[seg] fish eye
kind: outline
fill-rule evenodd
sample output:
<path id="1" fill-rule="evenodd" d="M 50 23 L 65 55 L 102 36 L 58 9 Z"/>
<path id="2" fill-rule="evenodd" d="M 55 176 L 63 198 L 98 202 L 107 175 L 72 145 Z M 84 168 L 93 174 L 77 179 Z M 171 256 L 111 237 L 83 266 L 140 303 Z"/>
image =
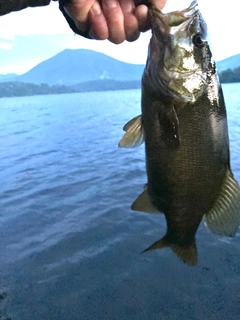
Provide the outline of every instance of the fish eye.
<path id="1" fill-rule="evenodd" d="M 204 44 L 204 41 L 202 39 L 202 35 L 198 33 L 199 34 L 194 35 L 192 39 L 192 41 L 195 47 L 200 48 L 202 48 Z"/>

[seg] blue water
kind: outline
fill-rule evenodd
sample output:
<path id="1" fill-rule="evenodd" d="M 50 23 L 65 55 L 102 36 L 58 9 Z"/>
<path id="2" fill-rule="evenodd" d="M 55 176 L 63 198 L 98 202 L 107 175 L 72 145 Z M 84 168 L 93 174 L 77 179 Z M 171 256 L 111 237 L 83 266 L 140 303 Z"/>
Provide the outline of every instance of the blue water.
<path id="1" fill-rule="evenodd" d="M 0 293 L 4 291 L 6 295 L 4 306 L 0 300 L 0 318 L 7 314 L 14 320 L 77 320 L 81 319 L 175 320 L 185 319 L 200 320 L 239 319 L 240 303 L 240 233 L 233 239 L 221 238 L 212 234 L 201 225 L 197 234 L 199 262 L 193 269 L 184 264 L 169 250 L 165 249 L 141 255 L 140 252 L 164 235 L 166 228 L 163 216 L 130 211 L 130 205 L 141 192 L 146 179 L 144 159 L 144 147 L 129 150 L 117 148 L 117 144 L 123 133 L 122 127 L 130 119 L 140 113 L 140 90 L 0 99 Z M 223 87 L 227 105 L 231 146 L 232 167 L 236 177 L 240 182 L 240 84 L 228 84 Z"/>

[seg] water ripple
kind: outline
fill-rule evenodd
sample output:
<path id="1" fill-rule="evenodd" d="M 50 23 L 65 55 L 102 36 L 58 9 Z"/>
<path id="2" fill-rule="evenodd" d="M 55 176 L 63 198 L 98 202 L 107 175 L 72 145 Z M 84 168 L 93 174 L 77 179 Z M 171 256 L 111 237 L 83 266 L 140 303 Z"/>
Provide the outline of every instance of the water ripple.
<path id="1" fill-rule="evenodd" d="M 239 304 L 240 231 L 233 240 L 222 239 L 211 234 L 201 225 L 197 235 L 199 266 L 190 269 L 179 261 L 171 251 L 166 249 L 143 255 L 139 253 L 166 233 L 166 223 L 163 215 L 154 215 L 131 211 L 130 206 L 141 192 L 146 180 L 144 146 L 131 150 L 118 149 L 117 144 L 123 134 L 122 127 L 130 119 L 140 113 L 140 90 L 129 91 L 96 93 L 1 99 L 0 136 L 0 248 L 2 281 L 10 290 L 9 315 L 14 319 L 20 320 L 33 319 L 37 320 L 48 319 L 74 320 L 85 319 L 129 319 L 133 320 L 160 319 L 192 319 L 196 320 L 209 319 L 213 320 L 226 318 L 237 319 Z M 228 112 L 232 165 L 236 178 L 240 181 L 239 155 L 240 151 L 240 115 L 239 84 L 223 86 Z"/>

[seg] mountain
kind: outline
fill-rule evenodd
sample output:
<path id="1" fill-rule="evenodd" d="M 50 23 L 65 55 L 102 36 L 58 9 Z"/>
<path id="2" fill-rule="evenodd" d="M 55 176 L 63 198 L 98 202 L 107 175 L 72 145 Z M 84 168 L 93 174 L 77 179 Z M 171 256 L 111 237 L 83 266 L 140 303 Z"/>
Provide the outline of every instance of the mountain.
<path id="1" fill-rule="evenodd" d="M 144 65 L 127 63 L 119 61 L 111 57 L 101 53 L 90 50 L 82 49 L 67 49 L 38 64 L 25 74 L 18 76 L 14 74 L 0 75 L 0 82 L 11 82 L 15 81 L 25 83 L 31 83 L 40 85 L 44 83 L 48 85 L 72 86 L 85 82 L 89 88 L 89 81 L 111 80 L 112 81 L 140 81 L 144 69 Z M 240 54 L 239 54 L 217 62 L 219 73 L 229 68 L 233 69 L 240 66 Z M 99 82 L 102 86 L 103 82 Z"/>
<path id="2" fill-rule="evenodd" d="M 82 49 L 66 49 L 49 59 L 42 62 L 24 74 L 11 79 L 13 81 L 32 83 L 38 84 L 45 83 L 49 85 L 72 85 L 87 81 L 107 79 L 122 81 L 133 81 L 141 79 L 142 73 L 145 65 L 138 65 L 122 62 L 115 59 L 104 54 L 90 50 Z"/>
<path id="3" fill-rule="evenodd" d="M 233 56 L 232 56 L 223 60 L 217 62 L 217 67 L 219 72 L 221 72 L 228 69 L 234 69 L 240 66 L 240 54 L 238 54 Z"/>
<path id="4" fill-rule="evenodd" d="M 11 73 L 4 75 L 0 74 L 0 82 L 3 82 L 8 81 L 13 78 L 17 77 L 17 74 L 13 73 Z"/>

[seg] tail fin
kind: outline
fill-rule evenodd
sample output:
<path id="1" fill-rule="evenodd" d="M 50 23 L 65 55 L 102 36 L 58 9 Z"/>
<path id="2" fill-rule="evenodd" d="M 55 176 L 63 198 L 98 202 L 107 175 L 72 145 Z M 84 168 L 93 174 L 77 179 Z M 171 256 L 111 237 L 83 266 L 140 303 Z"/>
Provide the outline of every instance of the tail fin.
<path id="1" fill-rule="evenodd" d="M 169 240 L 167 236 L 164 236 L 163 238 L 157 241 L 152 245 L 143 251 L 142 253 L 152 250 L 165 248 L 168 247 L 184 262 L 188 264 L 189 266 L 193 266 L 197 264 L 198 257 L 197 254 L 197 249 L 196 245 L 195 238 L 193 240 L 189 245 L 181 246 L 179 244 L 173 243 Z"/>
<path id="2" fill-rule="evenodd" d="M 240 189 L 238 184 L 230 170 L 228 170 L 226 176 L 225 183 L 224 181 L 222 189 L 220 192 L 219 196 L 216 201 L 213 208 L 205 215 L 205 223 L 207 226 L 213 233 L 230 237 L 234 237 L 239 227 L 240 223 Z"/>

